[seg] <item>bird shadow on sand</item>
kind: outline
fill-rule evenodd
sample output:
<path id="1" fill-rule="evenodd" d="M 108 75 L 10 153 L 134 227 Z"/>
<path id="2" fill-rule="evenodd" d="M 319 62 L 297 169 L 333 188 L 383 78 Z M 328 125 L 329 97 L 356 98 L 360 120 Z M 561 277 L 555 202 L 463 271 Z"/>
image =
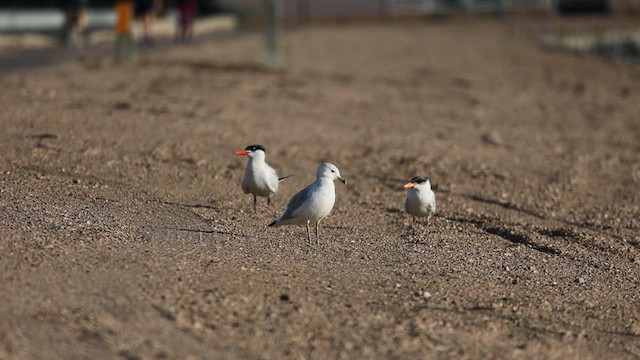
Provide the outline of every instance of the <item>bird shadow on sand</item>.
<path id="1" fill-rule="evenodd" d="M 251 237 L 246 235 L 220 230 L 214 230 L 216 229 L 211 230 L 197 229 L 188 228 L 166 227 L 166 229 L 170 230 L 187 232 L 203 234 L 211 234 L 230 235 L 236 237 L 249 238 Z"/>
<path id="2" fill-rule="evenodd" d="M 337 229 L 348 230 L 352 230 L 355 228 L 351 226 L 332 225 L 322 225 L 322 228 L 331 229 Z"/>
<path id="3" fill-rule="evenodd" d="M 503 208 L 516 211 L 532 216 L 536 217 L 540 219 L 545 219 L 544 213 L 522 208 L 510 202 L 501 201 L 496 199 L 492 199 L 473 194 L 474 195 L 466 195 L 464 196 L 474 201 L 480 202 L 486 204 L 497 205 Z"/>
<path id="4" fill-rule="evenodd" d="M 434 224 L 428 224 L 419 220 L 411 219 L 408 224 L 404 222 L 402 225 L 404 229 L 401 237 L 404 241 L 404 245 L 425 245 L 429 243 L 431 238 L 432 234 L 430 230 Z M 434 222 L 435 216 L 429 221 Z"/>
<path id="5" fill-rule="evenodd" d="M 492 199 L 473 194 L 474 195 L 465 195 L 465 197 L 478 202 L 499 206 L 508 210 L 512 210 L 532 216 L 542 220 L 546 220 L 561 223 L 578 228 L 596 232 L 619 240 L 623 240 L 622 236 L 611 231 L 607 231 L 600 226 L 583 222 L 576 222 L 552 217 L 548 217 L 542 212 L 523 208 L 510 202 L 502 201 L 496 199 Z M 552 237 L 568 237 L 566 229 L 555 229 L 543 234 Z M 627 241 L 627 243 L 633 246 L 638 246 L 632 242 Z"/>
<path id="6" fill-rule="evenodd" d="M 404 242 L 404 244 L 416 245 L 417 244 L 427 244 L 429 241 L 430 232 L 432 229 L 433 224 L 427 224 L 425 219 L 416 219 L 406 213 L 404 209 L 398 207 L 386 206 L 379 206 L 380 209 L 384 209 L 385 212 L 391 215 L 390 217 L 389 226 L 398 229 L 399 236 Z M 434 221 L 435 217 L 440 216 L 436 213 L 429 221 Z"/>
<path id="7" fill-rule="evenodd" d="M 272 72 L 262 64 L 257 62 L 218 62 L 207 60 L 178 60 L 155 59 L 143 61 L 143 66 L 164 67 L 180 67 L 211 72 L 236 73 L 251 73 L 258 74 L 262 73 L 266 74 Z"/>
<path id="8" fill-rule="evenodd" d="M 160 203 L 168 205 L 177 206 L 196 209 L 196 208 L 203 209 L 207 209 L 219 211 L 220 210 L 216 207 L 211 205 L 199 204 L 185 204 L 177 203 L 166 201 L 159 201 Z"/>
<path id="9" fill-rule="evenodd" d="M 469 224 L 489 234 L 495 235 L 514 244 L 519 244 L 526 245 L 537 251 L 545 253 L 559 256 L 563 255 L 561 250 L 557 249 L 550 245 L 540 243 L 533 237 L 525 231 L 521 229 L 515 229 L 500 221 L 501 220 L 485 216 L 477 218 L 470 218 L 463 215 L 455 214 L 441 214 L 440 216 L 446 220 L 460 223 Z"/>
<path id="10" fill-rule="evenodd" d="M 397 214 L 403 213 L 403 211 L 399 208 L 390 207 L 386 207 L 385 211 L 388 213 Z"/>

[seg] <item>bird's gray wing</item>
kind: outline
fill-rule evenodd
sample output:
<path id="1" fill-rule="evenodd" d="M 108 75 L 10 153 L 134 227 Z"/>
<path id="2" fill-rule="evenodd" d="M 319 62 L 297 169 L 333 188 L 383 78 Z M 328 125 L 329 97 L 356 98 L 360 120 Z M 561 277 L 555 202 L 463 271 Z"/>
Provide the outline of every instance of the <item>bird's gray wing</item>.
<path id="1" fill-rule="evenodd" d="M 436 212 L 436 203 L 435 194 L 433 194 L 433 196 L 432 200 L 429 205 L 429 207 L 432 213 L 435 214 Z"/>
<path id="2" fill-rule="evenodd" d="M 248 163 L 245 169 L 241 185 L 241 187 L 244 193 L 247 194 L 250 192 L 249 186 L 251 186 L 249 184 L 251 180 L 250 178 L 253 177 L 253 174 L 250 167 Z"/>
<path id="3" fill-rule="evenodd" d="M 241 187 L 244 193 L 247 194 L 250 192 L 248 182 L 249 182 L 247 177 L 245 175 L 245 179 L 244 177 L 243 180 L 241 184 Z"/>
<path id="4" fill-rule="evenodd" d="M 273 192 L 277 192 L 278 191 L 279 183 L 278 176 L 276 170 L 270 167 L 268 169 L 269 174 L 268 179 L 268 185 L 269 189 Z"/>
<path id="5" fill-rule="evenodd" d="M 293 213 L 308 199 L 311 192 L 311 185 L 310 185 L 295 194 L 289 202 L 285 211 L 280 218 L 280 220 L 286 220 L 294 218 Z"/>

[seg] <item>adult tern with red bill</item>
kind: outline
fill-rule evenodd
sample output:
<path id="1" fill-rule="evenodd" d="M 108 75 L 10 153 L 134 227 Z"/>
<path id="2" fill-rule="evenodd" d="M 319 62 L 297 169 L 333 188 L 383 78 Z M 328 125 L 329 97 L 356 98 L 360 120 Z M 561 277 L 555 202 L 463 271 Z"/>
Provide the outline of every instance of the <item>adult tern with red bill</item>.
<path id="1" fill-rule="evenodd" d="M 278 178 L 276 170 L 266 163 L 266 151 L 263 145 L 248 145 L 245 149 L 236 151 L 235 156 L 245 156 L 249 157 L 242 182 L 242 189 L 245 194 L 251 193 L 253 197 L 254 212 L 256 211 L 257 205 L 257 197 L 267 197 L 267 207 L 270 207 L 271 198 L 278 190 L 279 182 L 285 178 Z"/>

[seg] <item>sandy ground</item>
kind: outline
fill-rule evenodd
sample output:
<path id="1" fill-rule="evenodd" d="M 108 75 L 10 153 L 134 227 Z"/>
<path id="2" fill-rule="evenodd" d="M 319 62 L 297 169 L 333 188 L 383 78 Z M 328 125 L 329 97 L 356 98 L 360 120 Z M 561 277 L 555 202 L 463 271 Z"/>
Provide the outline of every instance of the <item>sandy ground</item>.
<path id="1" fill-rule="evenodd" d="M 141 56 L 136 62 L 121 65 L 91 57 L 36 71 L 2 76 L 0 152 L 0 359 L 182 359 L 469 358 L 620 359 L 640 357 L 640 121 L 640 70 L 627 64 L 543 50 L 513 23 L 451 22 L 330 26 L 291 30 L 285 39 L 287 69 L 276 73 L 262 70 L 262 38 L 257 34 L 223 39 Z M 350 184 L 337 183 L 337 204 L 325 223 L 322 243 L 308 244 L 302 227 L 266 228 L 289 198 L 314 178 L 316 167 L 324 159 L 336 164 Z M 257 215 L 239 186 L 246 159 L 232 156 L 233 152 L 255 142 L 267 147 L 267 160 L 283 175 L 289 175 L 270 210 L 262 200 Z M 436 189 L 440 214 L 429 225 L 415 224 L 403 211 L 405 181 L 416 175 L 427 175 Z"/>

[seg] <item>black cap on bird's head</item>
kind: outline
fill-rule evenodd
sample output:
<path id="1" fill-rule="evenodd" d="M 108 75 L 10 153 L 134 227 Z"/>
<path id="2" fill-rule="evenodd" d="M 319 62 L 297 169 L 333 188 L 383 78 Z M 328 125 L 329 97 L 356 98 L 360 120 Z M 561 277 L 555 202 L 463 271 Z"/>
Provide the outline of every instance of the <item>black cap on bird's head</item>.
<path id="1" fill-rule="evenodd" d="M 255 144 L 257 145 L 250 145 L 245 148 L 246 151 L 254 151 L 261 150 L 265 152 L 266 154 L 266 150 L 263 145 Z"/>
<path id="2" fill-rule="evenodd" d="M 421 184 L 426 182 L 430 180 L 429 179 L 425 177 L 421 176 L 416 176 L 410 180 L 411 182 L 417 184 Z"/>
<path id="3" fill-rule="evenodd" d="M 261 145 L 257 144 L 255 145 L 251 145 L 247 146 L 244 150 L 239 150 L 235 152 L 235 155 L 241 156 L 245 156 L 250 154 L 259 150 L 261 150 L 266 153 L 266 149 Z"/>
<path id="4" fill-rule="evenodd" d="M 429 182 L 429 179 L 425 177 L 421 176 L 415 176 L 417 177 L 413 177 L 409 182 L 404 185 L 405 188 L 413 188 L 417 185 L 421 185 L 426 183 Z"/>

